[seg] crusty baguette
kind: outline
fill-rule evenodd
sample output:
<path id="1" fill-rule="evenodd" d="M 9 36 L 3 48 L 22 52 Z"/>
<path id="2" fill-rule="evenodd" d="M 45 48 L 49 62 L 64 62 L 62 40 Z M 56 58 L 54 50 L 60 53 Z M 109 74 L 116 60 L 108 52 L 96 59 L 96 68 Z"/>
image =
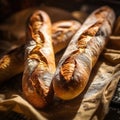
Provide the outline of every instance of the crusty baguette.
<path id="1" fill-rule="evenodd" d="M 48 103 L 52 100 L 53 94 L 51 87 L 51 83 L 52 77 L 54 73 L 56 68 L 55 65 L 54 51 L 53 50 L 51 35 L 51 22 L 49 16 L 44 11 L 38 10 L 39 11 L 35 11 L 29 19 L 27 28 L 25 54 L 25 67 L 24 69 L 22 83 L 23 93 L 25 97 L 34 107 L 39 108 L 45 107 Z"/>
<path id="2" fill-rule="evenodd" d="M 99 56 L 106 44 L 108 40 L 108 38 L 111 33 L 115 18 L 115 14 L 113 10 L 107 6 L 104 6 L 96 10 L 89 16 L 88 17 L 80 28 L 73 37 L 70 42 L 58 64 L 56 71 L 53 78 L 53 88 L 56 96 L 64 100 L 69 100 L 75 98 L 83 92 L 88 82 L 89 77 L 93 67 L 97 61 L 97 60 Z"/>

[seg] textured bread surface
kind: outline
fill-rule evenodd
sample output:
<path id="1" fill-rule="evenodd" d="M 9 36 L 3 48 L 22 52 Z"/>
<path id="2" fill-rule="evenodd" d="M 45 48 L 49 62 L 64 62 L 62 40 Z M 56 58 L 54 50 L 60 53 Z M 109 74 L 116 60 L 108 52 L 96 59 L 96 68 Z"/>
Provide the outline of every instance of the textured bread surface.
<path id="1" fill-rule="evenodd" d="M 23 92 L 25 97 L 31 104 L 37 108 L 41 108 L 44 107 L 52 100 L 53 94 L 51 83 L 52 77 L 55 71 L 55 61 L 53 48 L 52 44 L 51 33 L 51 22 L 49 16 L 44 11 L 38 10 L 39 11 L 35 11 L 29 19 L 27 27 L 27 33 L 25 55 L 25 66 L 23 75 L 22 84 Z"/>
<path id="2" fill-rule="evenodd" d="M 53 86 L 56 96 L 62 99 L 67 100 L 75 98 L 83 92 L 88 82 L 90 74 L 100 54 L 104 48 L 108 40 L 108 38 L 112 31 L 113 23 L 114 25 L 115 16 L 114 12 L 110 7 L 104 6 L 94 11 L 86 20 L 80 28 L 73 37 L 70 42 L 65 52 L 60 60 L 58 64 L 57 69 L 53 78 Z"/>

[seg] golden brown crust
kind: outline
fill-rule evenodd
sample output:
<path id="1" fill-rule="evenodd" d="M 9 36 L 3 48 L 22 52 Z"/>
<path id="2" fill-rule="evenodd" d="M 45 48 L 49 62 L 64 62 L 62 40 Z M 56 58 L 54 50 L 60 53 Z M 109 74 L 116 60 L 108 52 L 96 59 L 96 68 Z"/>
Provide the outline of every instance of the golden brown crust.
<path id="1" fill-rule="evenodd" d="M 37 108 L 42 108 L 46 106 L 51 100 L 53 96 L 53 92 L 51 92 L 51 83 L 52 77 L 55 71 L 55 62 L 53 49 L 52 45 L 51 34 L 51 22 L 49 17 L 45 12 L 38 10 L 33 13 L 28 22 L 27 31 L 25 58 L 25 68 L 24 70 L 22 82 L 23 92 L 26 98 L 31 104 Z M 50 96 L 49 98 L 47 97 Z"/>
<path id="2" fill-rule="evenodd" d="M 93 12 L 83 24 L 76 34 L 74 35 L 69 44 L 64 54 L 58 64 L 57 69 L 54 76 L 53 81 L 53 86 L 56 96 L 57 96 L 62 99 L 67 100 L 72 99 L 79 95 L 85 88 L 88 82 L 88 81 L 90 74 L 91 71 L 97 60 L 107 41 L 108 36 L 111 34 L 113 24 L 115 19 L 115 15 L 113 10 L 110 8 L 106 6 L 102 7 Z"/>

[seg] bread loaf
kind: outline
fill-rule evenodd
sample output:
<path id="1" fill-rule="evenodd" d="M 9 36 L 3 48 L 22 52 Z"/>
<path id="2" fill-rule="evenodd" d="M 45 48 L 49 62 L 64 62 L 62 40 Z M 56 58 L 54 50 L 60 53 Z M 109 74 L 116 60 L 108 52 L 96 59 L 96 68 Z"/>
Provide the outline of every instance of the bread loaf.
<path id="1" fill-rule="evenodd" d="M 108 38 L 111 33 L 115 18 L 115 14 L 112 8 L 111 8 L 107 6 L 102 6 L 104 7 L 99 8 L 92 13 L 88 17 L 80 28 L 72 38 L 62 57 L 59 62 L 55 73 L 53 79 L 53 85 L 54 91 L 56 96 L 64 100 L 69 100 L 74 98 L 81 94 L 84 90 L 88 82 L 90 74 L 99 56 L 106 44 L 108 40 Z"/>
<path id="2" fill-rule="evenodd" d="M 51 82 L 53 74 L 54 74 L 56 68 L 55 65 L 55 61 L 52 43 L 51 34 L 51 22 L 49 16 L 44 11 L 38 10 L 39 11 L 35 11 L 29 19 L 27 27 L 26 39 L 25 56 L 25 67 L 24 69 L 22 83 L 23 93 L 25 97 L 34 107 L 38 108 L 42 108 L 46 106 L 50 101 L 52 101 L 53 94 Z"/>

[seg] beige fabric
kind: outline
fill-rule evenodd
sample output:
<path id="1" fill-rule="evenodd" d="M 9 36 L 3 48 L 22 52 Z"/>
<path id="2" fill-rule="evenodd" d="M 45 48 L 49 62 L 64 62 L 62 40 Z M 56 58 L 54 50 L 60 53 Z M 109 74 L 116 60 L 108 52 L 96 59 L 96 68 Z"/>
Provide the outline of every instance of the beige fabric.
<path id="1" fill-rule="evenodd" d="M 25 115 L 34 120 L 62 120 L 60 119 L 67 120 L 103 120 L 106 114 L 108 113 L 109 109 L 109 104 L 115 91 L 117 84 L 120 79 L 120 39 L 116 39 L 112 37 L 111 36 L 107 46 L 101 55 L 90 76 L 89 82 L 87 86 L 85 91 L 81 95 L 74 99 L 69 101 L 64 101 L 60 100 L 57 98 L 55 98 L 52 104 L 45 109 L 38 110 L 36 109 L 27 102 L 22 95 L 21 86 L 22 85 L 19 85 L 16 91 L 8 88 L 3 88 L 7 90 L 2 91 L 1 89 L 0 94 L 0 110 L 1 112 L 14 111 L 18 113 L 21 113 Z M 17 39 L 18 37 L 19 39 L 18 34 L 20 32 L 16 33 Z M 19 82 L 17 83 L 21 82 L 21 77 L 19 77 Z M 0 27 L 0 29 L 4 30 L 3 29 L 3 27 Z M 8 29 L 9 31 L 9 28 L 5 28 L 6 30 Z M 115 44 L 110 44 L 113 43 Z"/>

